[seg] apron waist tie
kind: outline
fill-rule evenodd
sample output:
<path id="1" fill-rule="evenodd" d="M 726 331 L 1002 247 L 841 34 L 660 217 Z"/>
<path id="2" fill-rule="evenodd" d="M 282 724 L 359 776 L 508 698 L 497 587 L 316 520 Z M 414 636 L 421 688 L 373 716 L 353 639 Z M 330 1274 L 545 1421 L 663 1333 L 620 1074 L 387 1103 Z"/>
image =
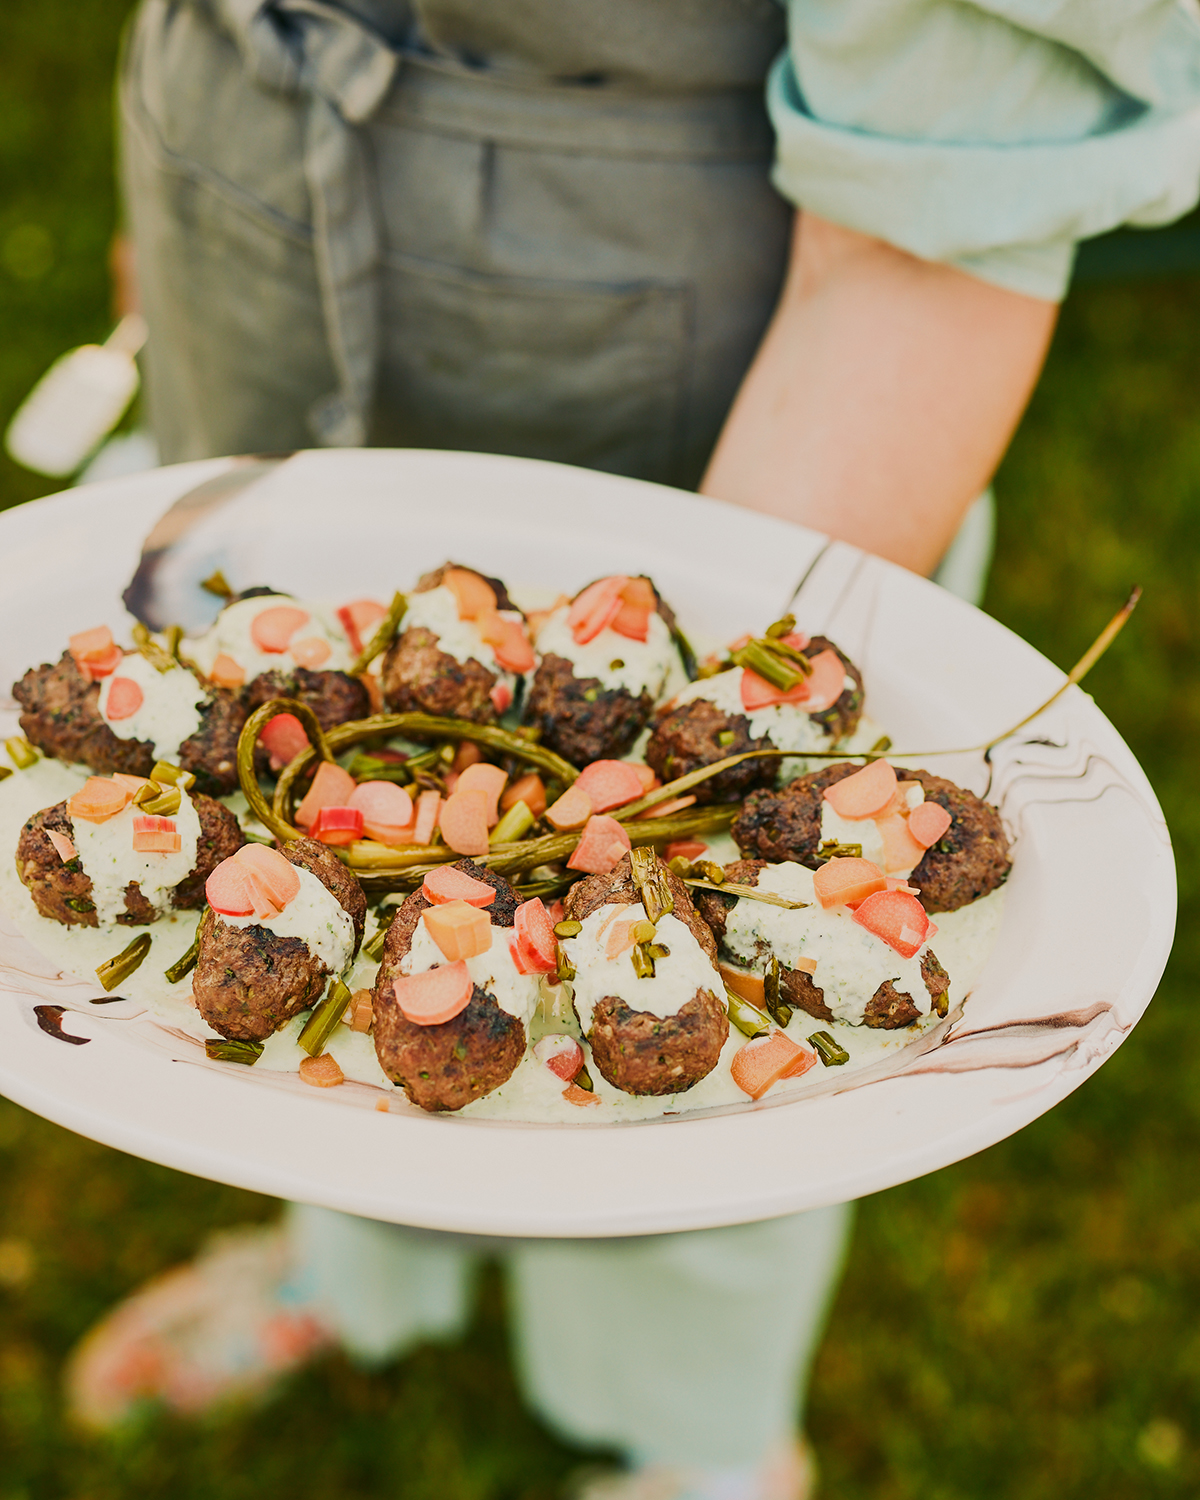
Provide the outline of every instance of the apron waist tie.
<path id="1" fill-rule="evenodd" d="M 364 446 L 378 367 L 380 303 L 377 272 L 383 246 L 378 200 L 365 141 L 356 127 L 370 119 L 388 92 L 399 64 L 399 55 L 363 22 L 324 0 L 194 0 L 236 44 L 248 71 L 260 87 L 305 100 L 304 170 L 312 204 L 315 260 L 325 329 L 339 387 L 312 404 L 307 415 L 310 428 L 322 446 Z"/>

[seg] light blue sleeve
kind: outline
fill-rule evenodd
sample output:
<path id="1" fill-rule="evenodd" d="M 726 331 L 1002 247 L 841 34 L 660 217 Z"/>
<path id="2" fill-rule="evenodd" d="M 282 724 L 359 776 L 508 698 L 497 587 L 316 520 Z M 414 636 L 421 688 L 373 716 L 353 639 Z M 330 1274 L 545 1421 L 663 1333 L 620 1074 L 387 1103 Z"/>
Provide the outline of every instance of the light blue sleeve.
<path id="1" fill-rule="evenodd" d="M 789 46 L 771 71 L 767 100 L 778 138 L 774 183 L 789 200 L 834 222 L 884 239 L 922 258 L 949 263 L 1011 290 L 1057 301 L 1066 291 L 1077 242 L 1125 223 L 1148 226 L 1172 221 L 1200 197 L 1200 7 L 1195 0 L 789 0 Z"/>

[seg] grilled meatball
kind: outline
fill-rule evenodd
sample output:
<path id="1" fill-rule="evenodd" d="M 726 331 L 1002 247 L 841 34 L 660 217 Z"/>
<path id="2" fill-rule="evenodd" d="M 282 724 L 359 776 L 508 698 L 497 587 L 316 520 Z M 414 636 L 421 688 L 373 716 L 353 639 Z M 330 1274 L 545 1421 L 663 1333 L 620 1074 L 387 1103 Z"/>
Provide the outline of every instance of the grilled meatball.
<path id="1" fill-rule="evenodd" d="M 440 649 L 438 636 L 423 626 L 415 626 L 402 630 L 382 660 L 381 688 L 385 704 L 394 712 L 423 712 L 439 716 L 460 718 L 477 723 L 491 723 L 499 716 L 490 695 L 501 677 L 475 658 L 462 662 Z M 498 610 L 511 611 L 515 608 L 502 581 L 450 562 L 420 578 L 414 594 L 426 593 L 441 586 L 447 569 L 453 568 L 473 573 L 492 589 Z"/>
<path id="2" fill-rule="evenodd" d="M 663 713 L 645 750 L 647 763 L 665 783 L 723 758 L 749 750 L 776 748 L 768 734 L 756 739 L 750 735 L 750 722 L 746 714 L 726 714 L 706 699 L 693 699 Z M 863 698 L 861 674 L 855 665 L 827 637 L 813 636 L 805 652 L 814 656 L 827 649 L 835 651 L 853 683 L 828 710 L 809 716 L 834 742 L 853 733 L 861 717 Z M 772 787 L 778 775 L 777 761 L 747 761 L 691 789 L 699 802 L 738 799 L 757 787 Z"/>
<path id="3" fill-rule="evenodd" d="M 29 740 L 48 755 L 87 766 L 101 775 L 117 773 L 148 776 L 156 758 L 152 743 L 119 738 L 98 712 L 100 685 L 83 672 L 68 651 L 55 663 L 31 668 L 13 688 L 13 695 L 22 708 L 20 727 Z"/>
<path id="4" fill-rule="evenodd" d="M 196 790 L 212 796 L 224 796 L 236 790 L 239 784 L 236 760 L 237 745 L 241 730 L 248 715 L 244 694 L 226 689 L 211 690 L 211 699 L 201 711 L 202 722 L 197 732 L 181 743 L 178 753 L 178 765 L 196 776 Z"/>
<path id="5" fill-rule="evenodd" d="M 289 672 L 273 671 L 260 674 L 249 683 L 247 689 L 247 712 L 252 712 L 270 699 L 282 697 L 297 699 L 312 711 L 323 729 L 331 729 L 344 723 L 366 717 L 370 711 L 370 702 L 367 690 L 361 680 L 341 671 L 314 671 L 300 667 Z"/>
<path id="6" fill-rule="evenodd" d="M 769 735 L 756 740 L 750 734 L 746 715 L 728 715 L 707 699 L 695 698 L 665 713 L 657 724 L 646 747 L 646 762 L 664 783 L 727 757 L 754 749 L 773 748 Z M 739 799 L 756 787 L 772 785 L 778 773 L 777 762 L 764 759 L 745 761 L 691 788 L 698 803 Z"/>
<path id="7" fill-rule="evenodd" d="M 541 731 L 541 743 L 580 768 L 596 759 L 617 758 L 627 752 L 649 720 L 654 702 L 648 691 L 635 696 L 625 688 L 605 689 L 598 678 L 577 678 L 571 661 L 551 653 L 541 659 L 533 680 L 525 713 L 525 721 Z"/>
<path id="8" fill-rule="evenodd" d="M 922 770 L 900 770 L 902 780 L 919 780 L 927 800 L 939 803 L 951 814 L 951 825 L 942 839 L 928 850 L 908 879 L 920 892 L 920 900 L 929 913 L 952 912 L 997 889 L 1006 880 L 1011 868 L 1007 839 L 998 810 L 974 794 L 948 780 Z"/>
<path id="9" fill-rule="evenodd" d="M 862 769 L 859 765 L 846 762 L 830 765 L 796 779 L 780 790 L 762 789 L 750 794 L 730 831 L 745 858 L 777 863 L 791 860 L 812 869 L 818 868 L 817 852 L 820 844 L 821 815 L 825 788 Z"/>
<path id="10" fill-rule="evenodd" d="M 385 704 L 394 712 L 422 712 L 440 716 L 460 718 L 476 723 L 492 723 L 498 715 L 490 694 L 500 678 L 475 658 L 460 662 L 439 648 L 437 636 L 424 627 L 414 627 L 402 632 L 384 657 L 381 685 Z"/>
<path id="11" fill-rule="evenodd" d="M 951 814 L 952 822 L 943 839 L 929 849 L 909 877 L 927 911 L 933 913 L 954 911 L 1000 887 L 1011 869 L 1007 840 L 998 811 L 973 793 L 929 772 L 898 768 L 899 782 L 920 782 L 927 800 L 939 802 Z M 744 856 L 775 862 L 793 860 L 815 870 L 819 866 L 820 822 L 824 788 L 862 768 L 849 763 L 840 763 L 799 778 L 779 791 L 761 790 L 750 795 L 730 831 Z"/>
<path id="12" fill-rule="evenodd" d="M 242 928 L 227 924 L 210 908 L 205 911 L 198 929 L 200 949 L 193 980 L 193 991 L 198 1009 L 212 1028 L 230 1039 L 262 1040 L 274 1033 L 294 1016 L 315 1004 L 323 992 L 330 972 L 301 938 L 280 936 L 254 923 Z M 328 848 L 314 840 L 302 839 L 284 845 L 281 852 L 292 864 L 309 870 L 330 890 L 354 922 L 356 936 L 361 938 L 366 906 L 365 896 L 354 877 Z"/>
<path id="13" fill-rule="evenodd" d="M 454 1111 L 501 1086 L 512 1075 L 525 1053 L 526 1037 L 522 1023 L 502 1009 L 490 994 L 476 985 L 467 1007 L 450 1021 L 432 1026 L 413 1023 L 402 1014 L 392 987 L 422 914 L 431 904 L 419 889 L 405 899 L 388 932 L 374 993 L 374 1035 L 377 1057 L 386 1075 L 403 1087 L 411 1102 L 431 1112 Z M 502 877 L 463 858 L 454 867 L 493 886 L 498 895 L 487 910 L 493 926 L 511 928 L 519 899 Z"/>
<path id="14" fill-rule="evenodd" d="M 664 1017 L 647 1011 L 635 1011 L 621 998 L 606 995 L 595 1004 L 588 1038 L 598 1070 L 611 1085 L 629 1094 L 662 1096 L 682 1092 L 699 1082 L 715 1067 L 729 1032 L 725 1007 L 716 993 L 702 988 L 673 1015 Z M 631 876 L 630 859 L 627 855 L 610 875 L 592 875 L 573 886 L 563 902 L 568 915 L 580 922 L 603 904 L 641 900 Z M 674 916 L 685 922 L 707 955 L 716 963 L 716 943 L 709 928 L 693 907 L 688 888 L 669 870 L 666 877 L 675 901 Z"/>
<path id="15" fill-rule="evenodd" d="M 542 743 L 580 768 L 597 759 L 618 758 L 627 752 L 651 718 L 655 699 L 646 689 L 636 695 L 625 687 L 605 688 L 599 678 L 576 676 L 573 661 L 550 652 L 541 658 L 533 679 L 525 715 L 526 722 L 540 729 Z M 651 579 L 645 578 L 655 592 L 658 613 L 673 633 L 676 625 L 674 613 L 658 593 Z"/>
<path id="16" fill-rule="evenodd" d="M 99 926 L 91 899 L 92 883 L 77 857 L 64 863 L 45 833 L 50 829 L 73 840 L 73 827 L 65 800 L 32 816 L 24 825 L 18 843 L 16 860 L 19 877 L 29 890 L 39 913 L 66 925 Z M 204 904 L 204 882 L 216 866 L 245 843 L 235 817 L 221 804 L 201 794 L 192 798 L 201 825 L 195 868 L 172 892 L 172 905 L 179 909 L 194 909 Z M 125 911 L 116 920 L 125 925 L 144 925 L 154 921 L 159 914 L 143 895 L 136 881 L 126 886 Z"/>
<path id="17" fill-rule="evenodd" d="M 12 691 L 24 710 L 19 723 L 29 740 L 47 754 L 66 761 L 82 763 L 100 775 L 119 773 L 148 776 L 157 758 L 152 742 L 120 738 L 101 716 L 98 705 L 101 686 L 80 669 L 68 651 L 55 665 L 46 664 L 28 671 Z M 205 688 L 197 682 L 196 702 L 201 704 L 201 727 L 178 747 L 178 765 L 196 775 L 196 790 L 212 796 L 226 795 L 237 787 L 236 754 L 237 738 L 247 713 L 241 694 Z"/>

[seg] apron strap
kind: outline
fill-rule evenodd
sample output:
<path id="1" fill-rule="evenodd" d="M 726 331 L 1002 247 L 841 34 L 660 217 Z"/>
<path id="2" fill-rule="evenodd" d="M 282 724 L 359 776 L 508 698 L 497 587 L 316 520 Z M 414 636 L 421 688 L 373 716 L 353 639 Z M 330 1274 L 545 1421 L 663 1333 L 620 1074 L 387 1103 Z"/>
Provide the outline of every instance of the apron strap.
<path id="1" fill-rule="evenodd" d="M 323 446 L 361 446 L 365 443 L 379 356 L 380 301 L 377 272 L 383 239 L 368 152 L 356 127 L 371 118 L 390 89 L 400 58 L 373 30 L 347 12 L 320 0 L 204 0 L 204 7 L 236 44 L 250 75 L 266 90 L 305 99 L 304 170 L 312 204 L 315 260 L 327 338 L 339 388 L 313 403 L 308 412 L 309 426 Z"/>

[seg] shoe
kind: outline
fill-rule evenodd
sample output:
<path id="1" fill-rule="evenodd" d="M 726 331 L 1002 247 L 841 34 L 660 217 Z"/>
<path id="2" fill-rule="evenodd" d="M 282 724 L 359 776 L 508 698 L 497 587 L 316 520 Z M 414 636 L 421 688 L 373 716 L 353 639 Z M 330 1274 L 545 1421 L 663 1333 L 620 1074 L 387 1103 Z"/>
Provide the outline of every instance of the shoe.
<path id="1" fill-rule="evenodd" d="M 651 1464 L 623 1474 L 581 1475 L 569 1492 L 571 1500 L 812 1500 L 816 1492 L 816 1467 L 812 1449 L 804 1438 L 780 1446 L 760 1467 L 704 1469 Z"/>
<path id="2" fill-rule="evenodd" d="M 337 1343 L 334 1333 L 289 1282 L 290 1258 L 285 1232 L 279 1227 L 253 1227 L 217 1234 L 194 1261 L 152 1280 L 114 1309 L 86 1334 L 69 1358 L 65 1379 L 70 1414 L 80 1423 L 95 1430 L 113 1429 L 146 1404 L 156 1404 L 193 1417 L 215 1406 L 262 1398 L 279 1379 Z"/>

